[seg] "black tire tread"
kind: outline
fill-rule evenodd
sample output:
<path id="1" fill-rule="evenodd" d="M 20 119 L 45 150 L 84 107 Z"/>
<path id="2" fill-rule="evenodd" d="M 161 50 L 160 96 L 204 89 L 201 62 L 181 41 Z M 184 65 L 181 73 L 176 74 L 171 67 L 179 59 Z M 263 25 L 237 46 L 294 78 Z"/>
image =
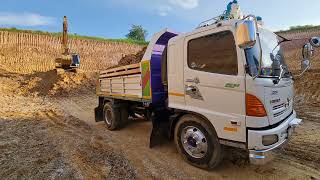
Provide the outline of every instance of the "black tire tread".
<path id="1" fill-rule="evenodd" d="M 109 102 L 104 105 L 104 109 L 103 114 L 104 112 L 103 118 L 105 118 L 105 114 L 106 108 L 107 108 L 111 109 L 112 115 L 111 124 L 109 124 L 104 120 L 107 126 L 108 130 L 113 131 L 119 129 L 121 125 L 121 115 L 120 110 L 113 105 Z"/>

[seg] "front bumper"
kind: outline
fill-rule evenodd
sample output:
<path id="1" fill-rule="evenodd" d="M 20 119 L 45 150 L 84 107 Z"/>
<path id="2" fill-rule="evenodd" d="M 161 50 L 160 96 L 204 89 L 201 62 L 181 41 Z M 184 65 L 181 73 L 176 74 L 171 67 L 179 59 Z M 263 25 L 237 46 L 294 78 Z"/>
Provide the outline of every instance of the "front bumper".
<path id="1" fill-rule="evenodd" d="M 294 111 L 293 114 L 289 117 L 283 123 L 276 127 L 272 129 L 266 130 L 248 130 L 248 140 L 249 158 L 251 163 L 253 164 L 257 164 L 259 165 L 264 164 L 270 161 L 274 155 L 275 152 L 280 149 L 286 144 L 287 144 L 288 140 L 291 136 L 294 130 L 302 121 L 301 119 L 296 118 L 296 114 Z M 266 135 L 278 135 L 278 142 L 269 146 L 264 146 L 262 143 L 262 138 Z"/>

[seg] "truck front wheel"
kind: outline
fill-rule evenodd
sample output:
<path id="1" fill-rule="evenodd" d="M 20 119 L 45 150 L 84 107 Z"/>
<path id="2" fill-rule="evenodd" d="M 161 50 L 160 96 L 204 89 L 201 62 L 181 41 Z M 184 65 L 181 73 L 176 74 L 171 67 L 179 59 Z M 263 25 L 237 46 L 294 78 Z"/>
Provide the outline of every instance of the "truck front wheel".
<path id="1" fill-rule="evenodd" d="M 118 109 L 119 108 L 114 108 L 111 103 L 107 103 L 104 105 L 104 109 L 103 113 L 104 115 L 103 117 L 108 129 L 112 131 L 117 129 L 120 128 L 121 123 L 121 119 L 120 112 Z"/>
<path id="2" fill-rule="evenodd" d="M 174 140 L 177 148 L 179 152 L 186 161 L 190 164 L 200 168 L 207 169 L 212 169 L 219 165 L 222 160 L 223 156 L 222 151 L 223 153 L 222 145 L 220 145 L 218 138 L 214 129 L 210 125 L 210 124 L 198 117 L 194 115 L 184 115 L 178 122 L 175 128 Z"/>

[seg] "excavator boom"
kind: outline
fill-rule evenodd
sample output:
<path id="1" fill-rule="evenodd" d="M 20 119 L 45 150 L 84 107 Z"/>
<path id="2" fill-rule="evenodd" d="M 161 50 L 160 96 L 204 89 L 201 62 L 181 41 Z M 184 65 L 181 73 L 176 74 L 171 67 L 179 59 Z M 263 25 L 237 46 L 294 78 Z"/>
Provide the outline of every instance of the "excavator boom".
<path id="1" fill-rule="evenodd" d="M 62 45 L 64 52 L 63 54 L 67 55 L 68 53 L 69 55 L 68 40 L 68 25 L 67 18 L 68 17 L 64 16 L 63 23 L 63 32 L 62 41 Z"/>

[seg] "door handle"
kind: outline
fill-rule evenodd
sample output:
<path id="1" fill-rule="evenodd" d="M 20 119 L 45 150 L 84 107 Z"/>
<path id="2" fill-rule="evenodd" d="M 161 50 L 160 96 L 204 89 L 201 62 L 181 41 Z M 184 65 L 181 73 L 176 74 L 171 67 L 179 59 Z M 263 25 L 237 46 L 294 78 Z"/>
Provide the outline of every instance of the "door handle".
<path id="1" fill-rule="evenodd" d="M 198 87 L 191 85 L 186 85 L 185 88 L 186 95 L 187 95 L 194 99 L 203 100 L 203 98 L 198 88 Z"/>
<path id="2" fill-rule="evenodd" d="M 195 86 L 187 86 L 186 89 L 187 92 L 196 92 L 197 90 Z"/>

